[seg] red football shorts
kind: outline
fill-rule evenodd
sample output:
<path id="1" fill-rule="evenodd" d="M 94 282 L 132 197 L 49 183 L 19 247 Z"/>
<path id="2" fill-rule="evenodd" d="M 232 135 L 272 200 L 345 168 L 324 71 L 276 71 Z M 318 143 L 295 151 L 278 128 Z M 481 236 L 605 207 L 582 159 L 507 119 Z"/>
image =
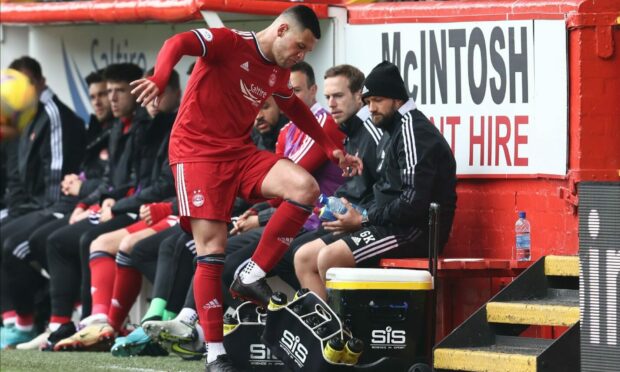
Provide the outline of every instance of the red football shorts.
<path id="1" fill-rule="evenodd" d="M 124 228 L 131 234 L 149 228 L 154 230 L 156 232 L 160 232 L 166 229 L 176 225 L 179 221 L 179 217 L 174 215 L 170 215 L 162 219 L 156 223 L 152 225 L 148 225 L 143 219 L 130 225 Z"/>
<path id="2" fill-rule="evenodd" d="M 181 219 L 181 225 L 185 231 L 191 231 L 188 217 L 202 219 L 222 221 L 229 223 L 235 199 L 238 195 L 252 204 L 264 200 L 261 191 L 263 181 L 269 171 L 281 157 L 269 152 L 257 150 L 254 154 L 244 158 L 230 161 L 179 163 L 171 166 L 174 175 Z"/>

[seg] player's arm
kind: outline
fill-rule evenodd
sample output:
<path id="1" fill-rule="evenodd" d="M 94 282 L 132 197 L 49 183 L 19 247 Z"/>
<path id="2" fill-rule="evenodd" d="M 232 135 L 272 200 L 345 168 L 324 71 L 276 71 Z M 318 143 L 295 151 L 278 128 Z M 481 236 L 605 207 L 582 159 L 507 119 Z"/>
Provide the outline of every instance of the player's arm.
<path id="1" fill-rule="evenodd" d="M 326 160 L 330 160 L 326 156 L 326 154 L 315 141 L 309 139 L 308 147 L 306 151 L 300 151 L 291 158 L 291 160 L 305 169 L 311 174 L 324 164 Z M 323 130 L 331 140 L 333 138 L 335 143 L 342 143 L 345 137 L 344 133 L 338 129 L 337 125 L 330 116 L 324 115 L 323 117 L 318 119 L 324 122 L 322 126 Z"/>
<path id="2" fill-rule="evenodd" d="M 328 136 L 324 132 L 309 108 L 296 96 L 286 97 L 274 94 L 274 98 L 281 109 L 298 127 L 313 139 L 325 152 L 328 158 L 340 166 L 344 170 L 344 175 L 349 176 L 361 173 L 363 166 L 361 160 L 353 155 L 345 154 L 342 144 L 338 146 L 334 144 Z"/>
<path id="3" fill-rule="evenodd" d="M 202 56 L 206 55 L 206 47 L 198 32 L 193 30 L 177 34 L 166 40 L 163 45 L 158 54 L 155 65 L 155 71 L 154 75 L 148 78 L 143 78 L 130 83 L 134 88 L 131 93 L 137 96 L 137 102 L 145 106 L 156 98 L 164 91 L 169 79 L 172 70 L 179 61 L 184 55 L 195 56 Z"/>

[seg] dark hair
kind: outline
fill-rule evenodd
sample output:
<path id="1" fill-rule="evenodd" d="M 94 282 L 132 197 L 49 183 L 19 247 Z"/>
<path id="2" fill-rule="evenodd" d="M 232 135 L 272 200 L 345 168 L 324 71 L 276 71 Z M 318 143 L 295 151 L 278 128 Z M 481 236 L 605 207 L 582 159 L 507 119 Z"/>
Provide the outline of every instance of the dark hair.
<path id="1" fill-rule="evenodd" d="M 362 89 L 365 78 L 364 73 L 357 68 L 351 65 L 345 64 L 330 67 L 325 73 L 324 79 L 332 77 L 341 76 L 345 76 L 348 80 L 348 87 L 352 93 L 360 91 Z"/>
<path id="2" fill-rule="evenodd" d="M 17 70 L 28 70 L 36 80 L 43 80 L 42 70 L 41 66 L 39 62 L 33 58 L 28 56 L 23 56 L 11 62 L 9 68 Z"/>
<path id="3" fill-rule="evenodd" d="M 87 86 L 89 86 L 96 83 L 101 83 L 105 81 L 103 77 L 103 73 L 104 71 L 103 69 L 99 69 L 99 70 L 91 72 L 90 74 L 86 76 L 85 80 L 87 84 Z"/>
<path id="4" fill-rule="evenodd" d="M 168 82 L 167 87 L 169 87 L 174 90 L 180 90 L 180 78 L 178 73 L 174 68 L 171 72 Z M 154 72 L 154 67 L 152 67 L 146 72 L 145 76 L 148 77 L 153 76 Z"/>
<path id="5" fill-rule="evenodd" d="M 309 29 L 312 33 L 316 39 L 320 39 L 321 35 L 320 27 L 318 19 L 316 15 L 312 9 L 306 6 L 302 5 L 299 5 L 288 8 L 281 14 L 292 17 L 301 27 L 302 25 L 302 30 Z"/>
<path id="6" fill-rule="evenodd" d="M 307 80 L 308 88 L 316 84 L 315 75 L 313 69 L 310 64 L 304 61 L 302 61 L 293 65 L 290 70 L 292 72 L 301 72 L 307 76 Z"/>
<path id="7" fill-rule="evenodd" d="M 129 83 L 135 80 L 137 80 L 143 77 L 143 71 L 140 67 L 135 64 L 131 63 L 120 63 L 118 64 L 113 64 L 109 65 L 105 68 L 104 75 L 104 80 L 108 81 L 119 82 L 125 82 Z"/>

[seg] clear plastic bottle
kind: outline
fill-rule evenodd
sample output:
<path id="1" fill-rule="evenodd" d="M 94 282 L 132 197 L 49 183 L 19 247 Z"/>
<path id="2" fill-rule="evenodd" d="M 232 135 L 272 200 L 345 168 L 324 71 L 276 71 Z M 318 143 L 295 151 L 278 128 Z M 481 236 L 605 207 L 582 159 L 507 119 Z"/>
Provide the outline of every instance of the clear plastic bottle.
<path id="1" fill-rule="evenodd" d="M 323 206 L 320 210 L 319 218 L 324 221 L 332 221 L 336 220 L 334 213 L 341 214 L 345 214 L 347 211 L 347 209 L 340 199 L 336 197 L 332 196 L 328 197 L 322 193 L 318 199 L 319 204 Z M 367 210 L 356 205 L 352 204 L 352 207 L 358 211 L 363 216 L 367 216 Z"/>
<path id="2" fill-rule="evenodd" d="M 531 249 L 530 228 L 530 224 L 526 217 L 526 212 L 520 210 L 519 214 L 519 218 L 515 224 L 515 234 L 516 238 L 515 253 L 515 257 L 517 261 L 529 261 L 531 258 Z"/>

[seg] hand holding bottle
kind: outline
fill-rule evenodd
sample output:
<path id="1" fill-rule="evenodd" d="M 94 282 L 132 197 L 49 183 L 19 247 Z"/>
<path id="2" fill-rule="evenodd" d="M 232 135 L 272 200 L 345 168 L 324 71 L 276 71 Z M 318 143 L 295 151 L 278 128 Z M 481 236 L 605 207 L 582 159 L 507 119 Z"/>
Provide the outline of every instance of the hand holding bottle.
<path id="1" fill-rule="evenodd" d="M 332 221 L 324 221 L 322 224 L 325 230 L 337 233 L 350 232 L 359 230 L 362 226 L 362 219 L 367 213 L 367 211 L 350 203 L 346 198 L 333 198 L 343 205 L 335 211 L 331 211 L 331 213 L 336 219 Z M 324 206 L 329 208 L 329 205 Z"/>

